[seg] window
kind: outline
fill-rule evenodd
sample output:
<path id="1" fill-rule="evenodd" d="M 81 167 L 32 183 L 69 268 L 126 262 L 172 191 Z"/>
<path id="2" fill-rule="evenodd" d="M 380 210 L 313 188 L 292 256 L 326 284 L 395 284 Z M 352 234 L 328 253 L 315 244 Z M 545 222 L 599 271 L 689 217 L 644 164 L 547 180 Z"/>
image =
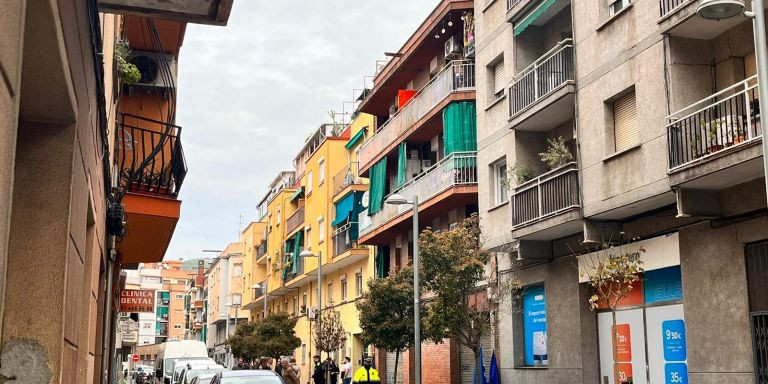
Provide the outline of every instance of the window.
<path id="1" fill-rule="evenodd" d="M 347 283 L 346 276 L 343 276 L 341 280 L 341 298 L 342 302 L 347 300 Z"/>
<path id="2" fill-rule="evenodd" d="M 331 282 L 329 282 L 327 286 L 327 295 L 326 302 L 328 306 L 332 305 L 333 303 L 333 283 Z"/>
<path id="3" fill-rule="evenodd" d="M 502 158 L 491 165 L 493 178 L 492 180 L 493 186 L 492 185 L 494 205 L 498 205 L 508 201 L 508 179 L 506 158 Z"/>
<path id="4" fill-rule="evenodd" d="M 613 15 L 626 8 L 631 2 L 631 0 L 609 0 L 610 2 L 610 14 Z"/>
<path id="5" fill-rule="evenodd" d="M 307 227 L 305 230 L 305 239 L 306 249 L 308 250 L 310 249 L 311 239 L 311 227 Z"/>
<path id="6" fill-rule="evenodd" d="M 301 347 L 301 364 L 304 365 L 306 364 L 307 351 L 306 350 L 306 344 L 302 344 Z"/>
<path id="7" fill-rule="evenodd" d="M 505 91 L 504 66 L 504 62 L 502 57 L 499 61 L 492 65 L 489 69 L 490 80 L 489 85 L 492 84 L 492 89 L 491 87 L 493 93 L 490 98 L 492 102 L 497 100 L 503 96 Z"/>
<path id="8" fill-rule="evenodd" d="M 358 297 L 363 295 L 363 277 L 361 272 L 357 272 L 355 277 L 356 279 L 356 294 Z"/>
<path id="9" fill-rule="evenodd" d="M 307 294 L 305 291 L 302 296 L 302 307 L 305 308 L 307 307 Z"/>
<path id="10" fill-rule="evenodd" d="M 318 242 L 323 242 L 324 240 L 325 232 L 324 219 L 322 216 L 317 219 L 318 223 Z"/>
<path id="11" fill-rule="evenodd" d="M 321 184 L 325 181 L 325 158 L 318 160 L 318 173 L 319 171 L 318 179 L 318 183 Z"/>
<path id="12" fill-rule="evenodd" d="M 294 296 L 293 299 L 293 311 L 294 315 L 298 314 L 299 313 L 298 304 L 298 297 Z"/>
<path id="13" fill-rule="evenodd" d="M 238 305 L 242 304 L 242 300 L 241 295 L 240 293 L 236 293 L 232 295 L 232 304 L 236 304 Z"/>
<path id="14" fill-rule="evenodd" d="M 631 148 L 639 144 L 639 138 L 636 108 L 635 90 L 617 99 L 613 103 L 614 133 L 615 151 L 618 152 Z"/>
<path id="15" fill-rule="evenodd" d="M 183 295 L 181 294 L 176 294 L 175 297 L 177 299 L 183 299 Z"/>
<path id="16" fill-rule="evenodd" d="M 242 263 L 235 263 L 233 269 L 233 277 L 242 277 Z"/>
<path id="17" fill-rule="evenodd" d="M 312 192 L 313 180 L 312 173 L 311 171 L 307 173 L 306 184 L 306 194 L 310 194 Z"/>
<path id="18" fill-rule="evenodd" d="M 175 324 L 174 327 L 174 329 L 182 329 L 182 325 L 180 324 Z"/>
<path id="19" fill-rule="evenodd" d="M 276 209 L 276 214 L 277 222 L 278 226 L 281 220 L 281 207 L 278 205 Z"/>

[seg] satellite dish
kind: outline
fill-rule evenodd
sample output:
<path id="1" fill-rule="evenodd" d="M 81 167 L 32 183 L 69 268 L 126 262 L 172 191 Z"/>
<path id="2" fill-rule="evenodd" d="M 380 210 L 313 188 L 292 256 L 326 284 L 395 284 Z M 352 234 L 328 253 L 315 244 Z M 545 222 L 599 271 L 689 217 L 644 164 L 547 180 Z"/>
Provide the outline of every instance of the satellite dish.
<path id="1" fill-rule="evenodd" d="M 367 192 L 364 192 L 361 198 L 361 200 L 360 202 L 363 207 L 364 208 L 368 208 L 369 204 L 369 191 L 365 191 Z"/>

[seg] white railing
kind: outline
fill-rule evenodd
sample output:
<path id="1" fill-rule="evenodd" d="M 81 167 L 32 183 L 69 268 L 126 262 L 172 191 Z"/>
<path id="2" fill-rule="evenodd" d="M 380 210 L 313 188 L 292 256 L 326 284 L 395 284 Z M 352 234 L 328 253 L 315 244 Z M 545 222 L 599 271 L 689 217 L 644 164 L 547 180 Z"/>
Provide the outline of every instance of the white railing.
<path id="1" fill-rule="evenodd" d="M 572 39 L 565 39 L 559 43 L 515 76 L 509 89 L 510 101 L 510 116 L 514 116 L 539 100 L 547 96 L 568 82 L 574 80 L 574 68 Z"/>
<path id="2" fill-rule="evenodd" d="M 745 144 L 762 136 L 759 101 L 756 76 L 753 76 L 694 103 L 672 114 L 667 117 L 667 132 L 670 170 L 700 161 L 728 148 Z"/>
<path id="3" fill-rule="evenodd" d="M 516 187 L 512 196 L 512 204 L 513 208 L 512 219 L 513 227 L 518 227 L 535 222 L 567 210 L 579 207 L 578 172 L 578 166 L 577 162 L 572 162 L 524 183 Z"/>
<path id="4" fill-rule="evenodd" d="M 507 11 L 511 10 L 515 5 L 523 1 L 531 1 L 529 0 L 507 0 Z"/>
<path id="5" fill-rule="evenodd" d="M 414 178 L 408 181 L 401 187 L 391 192 L 390 195 L 397 193 L 402 195 L 409 199 L 417 195 L 420 202 L 424 202 L 450 188 L 456 186 L 477 184 L 477 152 L 456 152 L 443 159 Z M 397 217 L 411 210 L 412 206 L 408 204 L 398 205 L 384 204 L 383 209 L 372 216 L 368 217 L 366 212 L 360 214 L 360 236 L 367 234 Z"/>
<path id="6" fill-rule="evenodd" d="M 419 91 L 395 114 L 384 124 L 378 128 L 375 134 L 361 146 L 359 162 L 361 169 L 367 168 L 374 159 L 391 144 L 396 142 L 418 121 L 425 116 L 441 102 L 453 92 L 461 91 L 474 90 L 475 86 L 475 72 L 474 62 L 466 61 L 453 61 Z"/>

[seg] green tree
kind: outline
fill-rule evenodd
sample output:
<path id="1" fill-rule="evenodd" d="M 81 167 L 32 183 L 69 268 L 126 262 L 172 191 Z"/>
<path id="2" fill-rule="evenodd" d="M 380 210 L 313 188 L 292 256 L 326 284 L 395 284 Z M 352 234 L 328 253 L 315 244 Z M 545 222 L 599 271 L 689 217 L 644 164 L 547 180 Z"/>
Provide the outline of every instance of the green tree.
<path id="1" fill-rule="evenodd" d="M 301 344 L 300 338 L 296 337 L 294 328 L 298 320 L 285 313 L 278 313 L 269 316 L 262 320 L 255 322 L 249 322 L 238 325 L 235 333 L 228 341 L 234 355 L 246 359 L 254 359 L 264 356 L 276 357 L 291 355 Z"/>
<path id="2" fill-rule="evenodd" d="M 645 252 L 644 247 L 633 247 L 629 244 L 615 246 L 608 241 L 603 243 L 595 251 L 587 255 L 579 256 L 582 258 L 580 274 L 588 278 L 588 283 L 593 289 L 593 294 L 588 301 L 591 310 L 596 310 L 601 304 L 607 306 L 612 314 L 612 351 L 614 363 L 614 374 L 618 376 L 618 335 L 615 330 L 617 324 L 616 311 L 622 299 L 626 297 L 633 289 L 633 285 L 639 278 L 638 274 L 643 271 L 640 254 Z"/>
<path id="3" fill-rule="evenodd" d="M 368 289 L 356 303 L 359 313 L 359 320 L 362 331 L 361 338 L 365 344 L 372 344 L 381 349 L 395 353 L 395 369 L 391 383 L 396 383 L 398 362 L 400 354 L 412 346 L 414 339 L 414 305 L 413 270 L 408 266 L 397 273 L 384 278 L 369 280 Z"/>
<path id="4" fill-rule="evenodd" d="M 489 259 L 489 253 L 482 248 L 480 241 L 480 226 L 477 214 L 473 214 L 454 230 L 437 232 L 428 228 L 421 233 L 419 242 L 422 265 L 421 270 L 425 289 L 433 296 L 429 301 L 427 314 L 424 320 L 424 326 L 427 337 L 438 344 L 445 338 L 450 338 L 472 350 L 475 356 L 476 367 L 481 363 L 479 354 L 482 338 L 490 333 L 491 323 L 490 302 L 486 303 L 477 299 L 481 291 L 477 286 L 486 281 L 485 266 Z M 519 295 L 520 287 L 519 282 L 515 281 L 510 284 L 496 286 L 496 301 L 515 293 Z"/>

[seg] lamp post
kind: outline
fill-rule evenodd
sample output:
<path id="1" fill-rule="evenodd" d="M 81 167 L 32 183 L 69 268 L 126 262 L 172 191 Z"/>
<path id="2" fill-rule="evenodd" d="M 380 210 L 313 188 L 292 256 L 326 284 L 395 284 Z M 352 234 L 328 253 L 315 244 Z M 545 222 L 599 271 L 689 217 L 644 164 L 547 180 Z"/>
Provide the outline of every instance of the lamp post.
<path id="1" fill-rule="evenodd" d="M 411 203 L 404 196 L 397 194 L 393 194 L 386 199 L 385 203 L 392 205 L 401 205 L 412 204 L 413 214 L 413 230 L 413 253 L 414 297 L 414 355 L 415 365 L 414 372 L 415 384 L 421 384 L 421 343 L 420 298 L 419 265 L 419 207 L 418 196 L 414 196 Z"/>
<path id="2" fill-rule="evenodd" d="M 267 280 L 264 281 L 264 285 L 263 287 L 259 284 L 258 283 L 253 285 L 251 289 L 254 289 L 254 302 L 256 298 L 255 295 L 255 291 L 256 289 L 260 289 L 264 288 L 262 294 L 264 298 L 263 313 L 263 318 L 267 318 Z"/>
<path id="3" fill-rule="evenodd" d="M 313 257 L 317 257 L 318 262 L 317 273 L 317 286 L 318 298 L 316 320 L 317 324 L 317 328 L 320 329 L 321 323 L 322 296 L 322 252 L 320 252 L 316 255 L 308 250 L 304 250 L 298 255 L 302 258 Z"/>
<path id="4" fill-rule="evenodd" d="M 696 11 L 699 16 L 707 19 L 720 20 L 742 15 L 751 18 L 753 22 L 753 29 L 758 82 L 758 91 L 759 97 L 764 103 L 768 101 L 768 49 L 766 45 L 764 6 L 764 0 L 752 0 L 752 11 L 746 11 L 745 0 L 701 0 Z M 764 132 L 762 140 L 764 175 L 766 186 L 766 192 L 768 192 L 768 141 Z"/>
<path id="5" fill-rule="evenodd" d="M 232 305 L 233 304 L 229 302 L 224 305 L 227 309 L 227 317 L 225 327 L 225 355 L 224 357 L 226 366 L 231 369 L 231 366 L 229 356 L 229 347 L 228 343 L 229 335 L 230 311 L 230 309 Z"/>

